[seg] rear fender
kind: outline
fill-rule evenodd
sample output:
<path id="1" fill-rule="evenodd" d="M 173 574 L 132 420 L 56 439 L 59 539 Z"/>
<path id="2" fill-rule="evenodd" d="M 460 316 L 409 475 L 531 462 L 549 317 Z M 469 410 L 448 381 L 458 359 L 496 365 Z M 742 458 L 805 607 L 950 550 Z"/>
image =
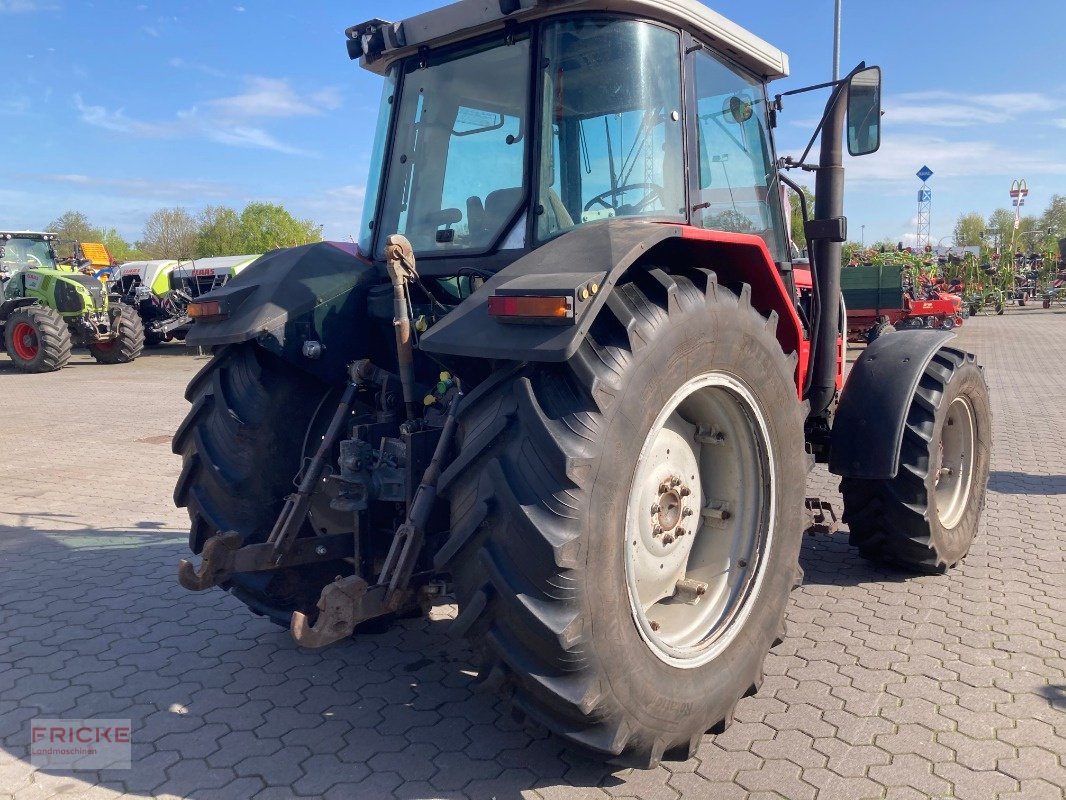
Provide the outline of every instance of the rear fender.
<path id="1" fill-rule="evenodd" d="M 332 384 L 346 374 L 346 367 L 351 361 L 367 356 L 369 341 L 369 322 L 367 312 L 367 295 L 371 286 L 382 281 L 382 276 L 374 266 L 360 257 L 354 247 L 331 243 L 316 244 L 273 251 L 228 281 L 225 286 L 202 295 L 196 302 L 214 301 L 220 303 L 221 317 L 197 320 L 191 327 L 186 339 L 186 345 L 208 347 L 256 340 L 262 347 Z M 304 355 L 304 343 L 314 341 L 323 345 L 320 357 L 313 360 Z"/>
<path id="2" fill-rule="evenodd" d="M 636 270 L 660 267 L 669 271 L 672 266 L 710 269 L 717 274 L 719 282 L 739 293 L 743 284 L 751 285 L 751 304 L 766 316 L 776 311 L 779 321 L 777 334 L 785 353 L 799 352 L 803 361 L 803 333 L 798 314 L 762 239 L 755 236 L 708 231 L 684 226 L 616 219 L 582 226 L 537 249 L 495 275 L 474 294 L 421 338 L 420 348 L 448 363 L 461 364 L 465 358 L 539 362 L 564 362 L 574 355 L 615 287 Z M 577 298 L 573 325 L 502 324 L 488 315 L 488 298 L 499 289 L 517 288 L 537 294 L 573 294 L 577 286 L 599 285 L 600 292 L 583 301 Z M 796 376 L 804 374 L 801 362 Z"/>
<path id="3" fill-rule="evenodd" d="M 911 401 L 923 373 L 937 351 L 954 337 L 954 333 L 932 330 L 904 330 L 881 337 L 872 342 L 852 368 L 841 394 L 833 425 L 828 471 L 843 477 L 887 480 L 895 477 L 899 469 L 901 444 Z"/>

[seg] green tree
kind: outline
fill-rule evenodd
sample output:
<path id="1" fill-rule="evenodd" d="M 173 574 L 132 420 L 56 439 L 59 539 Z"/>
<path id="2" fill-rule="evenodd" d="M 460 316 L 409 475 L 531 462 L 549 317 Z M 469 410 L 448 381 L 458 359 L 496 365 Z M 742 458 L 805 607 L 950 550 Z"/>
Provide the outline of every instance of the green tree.
<path id="1" fill-rule="evenodd" d="M 1066 196 L 1056 194 L 1052 196 L 1051 200 L 1047 208 L 1041 216 L 1038 224 L 1040 229 L 1044 231 L 1047 238 L 1045 242 L 1045 249 L 1056 251 L 1058 240 L 1066 238 Z M 1050 234 L 1045 233 L 1050 229 Z"/>
<path id="2" fill-rule="evenodd" d="M 791 222 L 792 240 L 799 249 L 803 250 L 807 245 L 801 204 L 796 193 L 788 188 L 788 196 L 791 209 Z M 805 187 L 801 187 L 807 202 L 808 214 L 813 215 L 815 198 L 813 192 Z"/>
<path id="3" fill-rule="evenodd" d="M 997 242 L 1002 252 L 1007 252 L 1010 248 L 1014 231 L 1015 216 L 1013 211 L 1003 208 L 995 210 L 988 219 L 986 231 L 988 238 L 993 243 Z"/>
<path id="4" fill-rule="evenodd" d="M 274 249 L 301 245 L 321 241 L 321 227 L 310 220 L 297 220 L 281 205 L 265 203 L 249 203 L 240 215 L 241 241 L 245 253 L 264 253 Z"/>
<path id="5" fill-rule="evenodd" d="M 113 258 L 120 263 L 132 260 L 139 260 L 142 254 L 137 250 L 126 240 L 121 236 L 115 228 L 108 228 L 101 231 L 98 241 L 104 244 Z"/>
<path id="6" fill-rule="evenodd" d="M 955 245 L 961 247 L 982 245 L 985 226 L 985 219 L 978 213 L 968 213 L 959 216 L 955 226 L 953 236 Z"/>
<path id="7" fill-rule="evenodd" d="M 100 240 L 100 230 L 92 225 L 85 214 L 71 209 L 54 220 L 47 226 L 46 230 L 57 234 L 60 239 L 67 240 L 96 242 Z"/>
<path id="8" fill-rule="evenodd" d="M 199 216 L 196 249 L 196 257 L 207 257 L 229 255 L 238 255 L 255 252 L 246 248 L 244 243 L 245 235 L 240 216 L 235 210 L 227 207 L 213 206 L 205 209 Z"/>
<path id="9" fill-rule="evenodd" d="M 152 259 L 189 259 L 196 255 L 198 227 L 197 221 L 187 210 L 180 208 L 161 209 L 151 214 L 145 224 L 142 239 L 136 246 Z"/>

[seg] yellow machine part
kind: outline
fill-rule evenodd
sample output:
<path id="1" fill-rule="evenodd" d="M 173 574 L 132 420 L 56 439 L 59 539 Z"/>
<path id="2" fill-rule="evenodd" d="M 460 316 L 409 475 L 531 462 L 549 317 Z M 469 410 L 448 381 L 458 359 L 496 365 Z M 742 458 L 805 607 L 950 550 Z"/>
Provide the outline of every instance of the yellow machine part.
<path id="1" fill-rule="evenodd" d="M 81 242 L 80 246 L 83 256 L 91 261 L 93 267 L 102 268 L 111 267 L 114 262 L 109 252 L 104 244 L 98 243 L 89 243 Z"/>

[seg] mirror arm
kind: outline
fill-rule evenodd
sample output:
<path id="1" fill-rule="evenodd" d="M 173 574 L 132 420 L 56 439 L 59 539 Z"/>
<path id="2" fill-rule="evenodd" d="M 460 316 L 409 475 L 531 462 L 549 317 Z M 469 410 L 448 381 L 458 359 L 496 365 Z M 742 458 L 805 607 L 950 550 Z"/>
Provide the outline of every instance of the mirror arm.
<path id="1" fill-rule="evenodd" d="M 840 92 L 840 87 L 851 81 L 854 75 L 866 68 L 866 62 L 862 61 L 846 76 L 839 80 L 806 87 L 775 95 L 774 103 L 778 110 L 782 109 L 781 101 L 783 97 L 790 96 L 830 87 L 834 87 L 834 96 L 822 116 L 806 148 L 798 161 L 786 159 L 785 169 L 798 167 L 807 171 L 816 171 L 818 167 L 805 164 L 806 160 L 823 129 L 830 109 L 834 107 L 836 99 L 835 95 Z"/>

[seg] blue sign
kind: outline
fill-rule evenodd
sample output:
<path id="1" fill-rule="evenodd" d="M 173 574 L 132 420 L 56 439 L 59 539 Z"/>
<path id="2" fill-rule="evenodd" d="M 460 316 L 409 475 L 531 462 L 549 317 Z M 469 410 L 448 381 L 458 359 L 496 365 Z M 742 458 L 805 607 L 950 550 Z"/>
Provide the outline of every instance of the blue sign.
<path id="1" fill-rule="evenodd" d="M 934 174 L 932 170 L 927 166 L 923 166 L 917 173 L 917 177 L 924 182 L 928 180 Z"/>
<path id="2" fill-rule="evenodd" d="M 931 202 L 932 193 L 930 189 L 920 189 L 919 192 L 919 202 Z"/>

